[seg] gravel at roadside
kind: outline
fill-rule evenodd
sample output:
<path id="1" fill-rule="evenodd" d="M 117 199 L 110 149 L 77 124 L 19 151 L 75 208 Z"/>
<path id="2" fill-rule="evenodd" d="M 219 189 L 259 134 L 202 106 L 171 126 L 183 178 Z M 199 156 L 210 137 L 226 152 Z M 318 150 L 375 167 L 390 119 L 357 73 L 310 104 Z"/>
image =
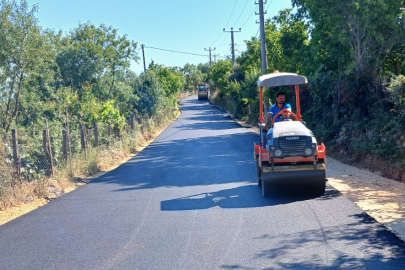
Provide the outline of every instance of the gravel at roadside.
<path id="1" fill-rule="evenodd" d="M 367 170 L 357 168 L 353 166 L 347 165 L 332 158 L 328 157 L 327 162 L 327 176 L 329 184 L 341 192 L 345 196 L 351 200 L 365 212 L 392 231 L 405 242 L 405 184 L 397 181 L 385 178 L 376 173 L 371 172 Z"/>

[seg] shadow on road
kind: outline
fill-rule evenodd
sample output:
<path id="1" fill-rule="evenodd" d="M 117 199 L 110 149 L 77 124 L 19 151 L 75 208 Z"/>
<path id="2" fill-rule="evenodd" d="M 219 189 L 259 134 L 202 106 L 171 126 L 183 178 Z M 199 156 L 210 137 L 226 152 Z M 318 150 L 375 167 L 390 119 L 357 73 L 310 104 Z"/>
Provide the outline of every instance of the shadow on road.
<path id="1" fill-rule="evenodd" d="M 294 202 L 314 199 L 327 200 L 341 195 L 341 194 L 330 188 L 326 191 L 324 196 L 318 197 L 313 195 L 300 193 L 296 192 L 292 193 L 285 190 L 276 196 L 271 196 L 264 198 L 261 194 L 260 188 L 256 185 L 246 185 L 230 189 L 226 189 L 215 192 L 197 194 L 172 200 L 161 201 L 161 211 L 174 211 L 195 210 L 208 209 L 213 207 L 230 208 L 249 208 L 271 206 L 293 203 Z"/>
<path id="2" fill-rule="evenodd" d="M 317 229 L 289 234 L 273 235 L 263 235 L 251 241 L 268 241 L 272 243 L 270 248 L 262 250 L 254 259 L 265 259 L 269 261 L 271 266 L 267 269 L 376 269 L 404 269 L 405 261 L 405 244 L 397 239 L 381 225 L 375 222 L 371 217 L 364 213 L 351 216 L 358 222 L 336 226 L 332 226 L 326 227 L 322 230 Z M 238 264 L 234 265 L 222 265 L 221 269 L 252 269 Z M 325 248 L 325 242 L 333 255 L 325 257 L 326 253 L 323 249 Z M 308 249 L 314 254 L 310 257 L 301 256 L 307 253 Z M 392 256 L 385 256 L 388 250 Z M 288 257 L 288 262 L 283 259 Z"/>
<path id="3" fill-rule="evenodd" d="M 115 183 L 124 187 L 115 191 L 122 191 L 134 189 L 142 189 L 174 186 L 179 187 L 186 186 L 219 184 L 235 182 L 256 182 L 255 160 L 252 157 L 253 142 L 258 138 L 253 134 L 245 133 L 222 136 L 175 140 L 153 143 L 132 159 L 118 168 L 91 182 L 96 183 L 102 182 L 107 183 Z"/>
<path id="4" fill-rule="evenodd" d="M 213 105 L 210 104 L 209 101 L 203 101 L 196 99 L 188 99 L 182 101 L 182 111 L 201 111 L 212 110 L 213 106 L 212 108 Z M 218 109 L 216 110 L 219 111 L 225 112 L 225 111 Z"/>
<path id="5" fill-rule="evenodd" d="M 230 117 L 225 111 L 217 109 L 208 103 L 201 105 L 201 101 L 187 100 L 184 107 L 182 107 L 182 111 L 184 112 L 197 110 L 199 112 L 195 112 L 190 116 L 183 119 L 195 122 L 182 126 L 181 129 L 186 130 L 222 130 L 240 128 L 242 127 L 230 118 Z"/>
<path id="6" fill-rule="evenodd" d="M 196 121 L 195 123 L 182 126 L 180 129 L 185 130 L 222 130 L 235 129 L 239 129 L 243 128 L 228 117 L 219 122 L 218 120 L 218 116 L 203 116 L 199 117 L 193 117 L 193 120 Z"/>

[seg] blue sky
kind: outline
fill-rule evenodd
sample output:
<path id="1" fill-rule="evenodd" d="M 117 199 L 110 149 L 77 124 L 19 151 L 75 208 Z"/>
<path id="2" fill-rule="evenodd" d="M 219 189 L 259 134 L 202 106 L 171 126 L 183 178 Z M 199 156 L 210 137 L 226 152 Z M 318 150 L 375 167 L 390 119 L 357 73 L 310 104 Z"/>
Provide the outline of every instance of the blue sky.
<path id="1" fill-rule="evenodd" d="M 29 5 L 38 4 L 40 9 L 36 15 L 42 27 L 68 32 L 80 23 L 91 22 L 96 25 L 103 23 L 119 30 L 120 35 L 127 35 L 128 38 L 146 46 L 205 55 L 207 57 L 180 54 L 146 48 L 145 53 L 147 66 L 152 59 L 157 63 L 167 66 L 182 66 L 187 63 L 195 64 L 209 62 L 208 53 L 203 48 L 216 47 L 215 53 L 222 57 L 230 54 L 230 48 L 231 38 L 229 33 L 223 33 L 223 28 L 229 31 L 232 26 L 235 30 L 242 27 L 242 33 L 235 33 L 235 39 L 237 54 L 245 50 L 244 40 L 248 40 L 257 34 L 259 26 L 256 22 L 259 18 L 253 13 L 258 7 L 253 0 L 157 0 L 153 1 L 139 0 L 117 0 L 113 1 L 101 0 L 71 0 L 67 1 L 53 0 L 28 0 Z M 264 18 L 270 18 L 277 14 L 280 10 L 291 7 L 291 0 L 267 0 L 265 7 L 268 11 Z M 142 59 L 137 63 L 133 63 L 131 67 L 138 74 L 143 71 Z"/>

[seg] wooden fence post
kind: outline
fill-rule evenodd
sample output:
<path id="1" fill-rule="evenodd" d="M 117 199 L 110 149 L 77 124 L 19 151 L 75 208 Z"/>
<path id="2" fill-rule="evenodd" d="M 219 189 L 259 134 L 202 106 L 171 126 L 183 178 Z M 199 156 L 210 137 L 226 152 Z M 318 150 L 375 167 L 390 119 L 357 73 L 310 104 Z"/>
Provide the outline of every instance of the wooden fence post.
<path id="1" fill-rule="evenodd" d="M 64 160 L 67 161 L 68 159 L 68 153 L 67 136 L 67 130 L 65 129 L 63 130 L 62 131 L 63 136 L 62 147 L 62 151 Z"/>
<path id="2" fill-rule="evenodd" d="M 49 128 L 48 119 L 46 119 L 46 128 L 47 129 L 43 130 L 43 147 L 46 158 L 46 175 L 49 176 L 53 176 L 54 172 L 53 163 L 52 150 L 50 138 Z"/>
<path id="3" fill-rule="evenodd" d="M 108 137 L 111 137 L 112 135 L 112 126 L 110 122 L 108 125 Z"/>
<path id="4" fill-rule="evenodd" d="M 16 171 L 15 172 L 17 178 L 20 179 L 21 175 L 21 160 L 19 155 L 18 142 L 18 138 L 17 131 L 16 129 L 12 129 L 12 138 L 13 152 L 13 156 L 15 168 Z"/>
<path id="5" fill-rule="evenodd" d="M 80 128 L 81 142 L 81 148 L 82 150 L 86 150 L 87 144 L 87 133 L 86 129 L 85 124 L 84 124 L 80 122 L 79 123 Z"/>
<path id="6" fill-rule="evenodd" d="M 94 137 L 94 142 L 93 146 L 96 147 L 99 145 L 99 131 L 97 122 L 96 121 L 92 124 L 94 125 L 93 131 Z"/>
<path id="7" fill-rule="evenodd" d="M 70 133 L 69 118 L 68 114 L 68 110 L 66 107 L 66 152 L 66 157 L 71 163 L 72 155 L 71 146 Z"/>
<path id="8" fill-rule="evenodd" d="M 130 121 L 132 120 L 128 119 L 126 122 L 125 129 L 126 133 L 129 134 L 130 134 Z"/>
<path id="9" fill-rule="evenodd" d="M 87 160 L 87 131 L 84 123 L 79 122 L 80 129 L 81 141 L 81 148 L 85 153 L 85 157 Z"/>
<path id="10" fill-rule="evenodd" d="M 131 131 L 134 135 L 135 133 L 135 120 L 136 122 L 135 118 L 135 114 L 132 114 L 131 116 L 130 123 L 131 127 Z"/>
<path id="11" fill-rule="evenodd" d="M 45 154 L 45 166 L 46 172 L 45 172 L 48 177 L 50 175 L 49 162 L 48 152 L 47 141 L 47 132 L 45 128 L 43 131 L 43 150 Z"/>

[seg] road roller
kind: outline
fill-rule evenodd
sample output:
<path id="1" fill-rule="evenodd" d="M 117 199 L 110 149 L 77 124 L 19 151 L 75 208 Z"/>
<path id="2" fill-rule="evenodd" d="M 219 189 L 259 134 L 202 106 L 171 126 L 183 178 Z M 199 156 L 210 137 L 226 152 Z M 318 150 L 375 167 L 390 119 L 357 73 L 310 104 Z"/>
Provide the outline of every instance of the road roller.
<path id="1" fill-rule="evenodd" d="M 207 100 L 208 98 L 208 88 L 206 84 L 201 84 L 203 85 L 198 85 L 198 100 L 202 100 L 203 99 Z"/>
<path id="2" fill-rule="evenodd" d="M 302 192 L 320 195 L 324 195 L 326 184 L 326 148 L 323 143 L 319 144 L 312 131 L 308 129 L 302 119 L 300 103 L 300 86 L 308 83 L 307 78 L 294 73 L 276 72 L 275 73 L 267 74 L 260 76 L 258 80 L 258 86 L 260 90 L 260 112 L 259 116 L 260 138 L 260 143 L 254 145 L 254 155 L 256 163 L 258 178 L 258 184 L 262 191 L 262 195 L 266 197 L 277 192 L 280 188 L 285 191 L 286 190 L 293 189 Z M 265 119 L 263 92 L 266 87 L 270 90 L 280 86 L 291 86 L 295 91 L 295 102 L 296 100 L 295 113 L 291 109 L 281 108 L 277 114 L 269 114 L 268 117 L 272 116 L 272 119 L 266 121 L 272 126 L 266 127 Z"/>

